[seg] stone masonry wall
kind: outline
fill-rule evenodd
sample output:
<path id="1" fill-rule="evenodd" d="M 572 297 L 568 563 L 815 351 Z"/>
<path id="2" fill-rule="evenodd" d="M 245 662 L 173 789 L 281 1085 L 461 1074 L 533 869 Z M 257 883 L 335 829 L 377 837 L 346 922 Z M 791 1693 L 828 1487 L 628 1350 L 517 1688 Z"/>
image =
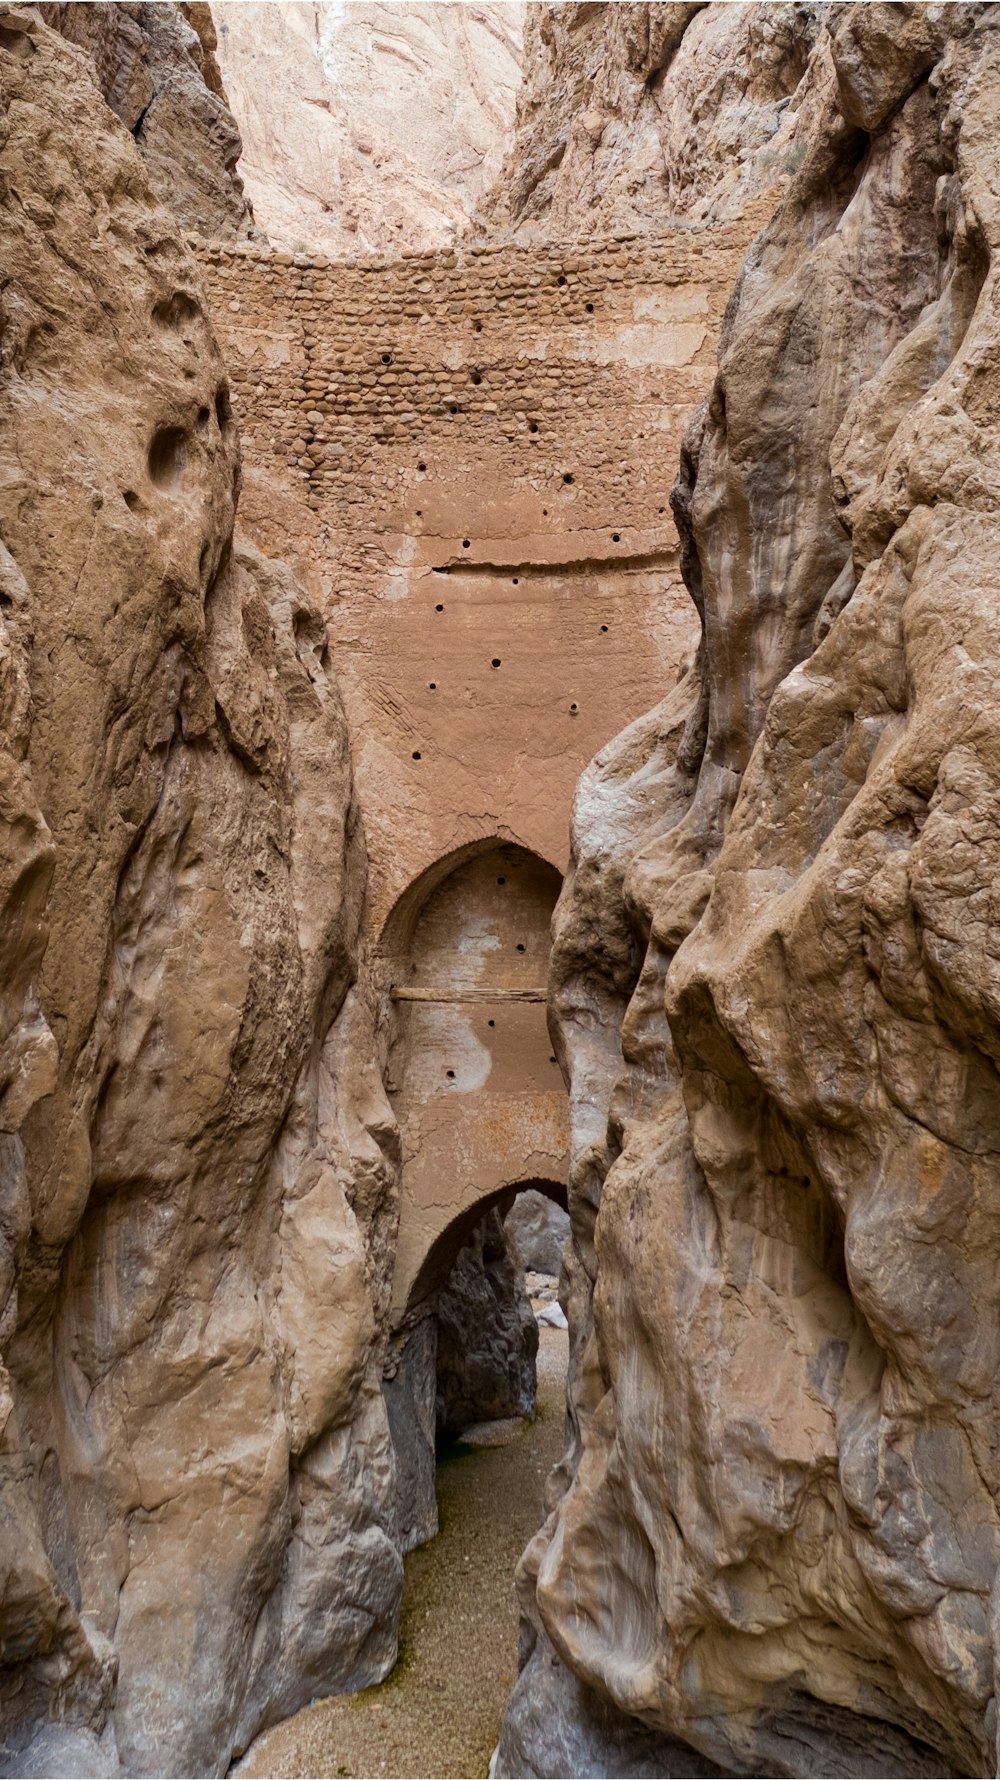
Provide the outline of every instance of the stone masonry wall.
<path id="1" fill-rule="evenodd" d="M 717 318 L 752 229 L 745 220 L 714 229 L 679 228 L 669 236 L 523 248 L 492 246 L 344 263 L 241 245 L 199 244 L 215 320 L 228 345 L 245 448 L 253 461 L 283 466 L 310 504 L 335 523 L 366 521 L 405 496 L 423 445 L 451 443 L 454 419 L 463 418 L 463 443 L 488 450 L 506 430 L 509 444 L 529 447 L 519 473 L 563 473 L 566 421 L 574 422 L 571 457 L 606 442 L 607 409 L 620 403 L 619 360 L 601 349 L 608 325 L 653 330 L 678 290 L 690 293 L 668 318 L 683 334 L 671 388 L 663 390 L 663 360 L 646 361 L 638 339 L 628 403 L 650 404 L 649 425 L 662 425 L 662 410 L 701 392 L 715 350 L 704 321 Z M 622 465 L 596 479 L 607 524 L 625 517 L 619 505 L 628 495 Z M 539 359 L 538 335 L 556 330 L 559 350 Z M 579 410 L 604 410 L 596 429 Z M 706 285 L 717 298 L 713 306 L 701 300 Z M 603 453 L 587 467 L 601 471 Z"/>
<path id="2" fill-rule="evenodd" d="M 721 314 L 754 218 L 738 225 L 584 244 L 488 247 L 347 264 L 259 248 L 199 245 L 208 300 L 227 361 L 245 455 L 241 517 L 262 547 L 289 562 L 322 609 L 347 710 L 370 861 L 368 931 L 386 986 L 417 980 L 405 941 L 449 874 L 476 870 L 494 889 L 511 876 L 492 850 L 563 872 L 574 787 L 586 762 L 626 723 L 655 705 L 675 680 L 696 636 L 696 615 L 681 580 L 668 499 L 683 430 L 712 373 Z M 546 929 L 528 975 L 535 1000 L 508 1000 L 525 985 L 524 933 L 487 919 L 473 898 L 453 930 L 454 968 L 426 986 L 449 997 L 414 1011 L 386 998 L 386 1019 L 393 1041 L 389 1089 L 405 1141 L 394 1303 L 400 1315 L 433 1247 L 494 1192 L 535 1177 L 565 1181 L 566 1100 L 545 1027 Z M 538 1057 L 539 1081 L 511 1068 L 512 1055 Z M 478 1000 L 487 979 L 499 998 L 495 1007 Z"/>
<path id="3" fill-rule="evenodd" d="M 198 245 L 210 305 L 228 362 L 248 473 L 242 512 L 252 532 L 303 574 L 326 614 L 351 721 L 371 855 L 374 929 L 416 876 L 449 850 L 491 833 L 528 846 L 562 867 L 573 787 L 583 765 L 620 726 L 662 696 L 694 634 L 694 614 L 681 585 L 667 501 L 684 424 L 710 379 L 722 309 L 756 219 L 747 214 L 736 225 L 596 243 L 486 247 L 343 264 L 247 246 Z"/>

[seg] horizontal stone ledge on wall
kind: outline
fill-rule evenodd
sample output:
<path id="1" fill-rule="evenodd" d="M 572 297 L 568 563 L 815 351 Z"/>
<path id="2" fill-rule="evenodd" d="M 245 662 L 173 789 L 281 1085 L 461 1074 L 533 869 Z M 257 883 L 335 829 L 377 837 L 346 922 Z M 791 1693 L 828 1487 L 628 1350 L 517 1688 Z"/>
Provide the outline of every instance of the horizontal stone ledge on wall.
<path id="1" fill-rule="evenodd" d="M 503 256 L 537 265 L 566 255 L 604 257 L 637 247 L 644 249 L 683 242 L 687 253 L 699 254 L 705 244 L 720 251 L 742 251 L 770 214 L 771 204 L 749 208 L 739 219 L 723 223 L 695 222 L 680 218 L 666 230 L 610 235 L 606 237 L 575 237 L 532 244 L 506 242 L 485 244 L 461 243 L 434 251 L 409 250 L 394 256 L 351 256 L 340 259 L 243 242 L 224 242 L 189 233 L 186 241 L 199 257 L 215 261 L 247 262 L 306 272 L 321 271 L 377 272 L 398 268 L 407 272 L 454 267 L 462 258 L 478 260 Z"/>
<path id="2" fill-rule="evenodd" d="M 395 1001 L 448 1003 L 513 1001 L 524 1002 L 546 1002 L 548 991 L 544 988 L 487 987 L 473 986 L 442 990 L 391 986 L 390 998 Z"/>

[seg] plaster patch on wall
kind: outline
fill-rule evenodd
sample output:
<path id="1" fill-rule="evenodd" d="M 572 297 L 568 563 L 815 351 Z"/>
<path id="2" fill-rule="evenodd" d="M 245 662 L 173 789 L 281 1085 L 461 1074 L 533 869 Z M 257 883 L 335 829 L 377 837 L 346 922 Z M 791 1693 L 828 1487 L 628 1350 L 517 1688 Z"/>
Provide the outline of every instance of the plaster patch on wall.
<path id="1" fill-rule="evenodd" d="M 570 344 L 568 355 L 574 359 L 585 358 L 592 363 L 603 365 L 625 364 L 631 367 L 653 366 L 678 367 L 689 365 L 702 349 L 708 336 L 708 322 L 640 323 L 620 328 L 611 339 L 598 335 L 593 341 Z"/>

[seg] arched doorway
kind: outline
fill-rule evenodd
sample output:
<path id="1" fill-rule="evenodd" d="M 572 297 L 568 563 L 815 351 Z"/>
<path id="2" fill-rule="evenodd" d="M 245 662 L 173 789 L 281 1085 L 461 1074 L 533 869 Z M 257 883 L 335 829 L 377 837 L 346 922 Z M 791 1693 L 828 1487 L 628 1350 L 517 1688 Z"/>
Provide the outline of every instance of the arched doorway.
<path id="1" fill-rule="evenodd" d="M 387 1086 L 402 1133 L 403 1167 L 401 1209 L 393 1298 L 393 1320 L 398 1324 L 413 1308 L 421 1292 L 439 1288 L 441 1266 L 427 1267 L 430 1254 L 454 1220 L 468 1217 L 467 1230 L 504 1193 L 540 1180 L 565 1189 L 568 1165 L 568 1121 L 565 1088 L 548 1035 L 546 989 L 551 917 L 562 881 L 556 867 L 525 848 L 498 840 L 476 843 L 437 863 L 400 899 L 383 936 L 382 953 L 394 1013 Z"/>
<path id="2" fill-rule="evenodd" d="M 497 1210 L 504 1221 L 520 1195 L 525 1193 L 540 1194 L 566 1212 L 567 1206 L 567 1189 L 565 1183 L 541 1178 L 531 1178 L 515 1184 L 502 1187 L 469 1205 L 457 1214 L 433 1242 L 412 1285 L 407 1310 L 417 1306 L 431 1293 L 446 1285 L 459 1254 L 468 1242 L 476 1226 L 490 1211 Z"/>
<path id="3" fill-rule="evenodd" d="M 519 1191 L 529 1187 L 565 1205 L 568 1158 L 567 1098 L 547 1029 L 546 994 L 551 919 L 562 881 L 554 865 L 515 843 L 480 839 L 437 862 L 401 897 L 386 926 L 380 949 L 392 1020 L 387 1086 L 401 1131 L 403 1164 L 393 1303 L 393 1337 L 386 1369 L 385 1392 L 396 1456 L 400 1538 L 405 1549 L 436 1531 L 435 1438 L 470 1421 L 533 1412 L 538 1331 L 503 1219 Z"/>
<path id="4" fill-rule="evenodd" d="M 521 1200 L 536 1200 L 559 1208 L 567 1228 L 565 1185 L 552 1179 L 534 1178 L 499 1189 L 460 1210 L 433 1242 L 414 1281 L 409 1301 L 391 1341 L 383 1386 L 395 1456 L 398 1532 L 404 1552 L 434 1536 L 438 1528 L 435 1477 L 436 1454 L 441 1441 L 469 1436 L 470 1425 L 534 1417 L 539 1328 L 528 1292 L 517 1241 L 508 1235 L 507 1220 Z"/>

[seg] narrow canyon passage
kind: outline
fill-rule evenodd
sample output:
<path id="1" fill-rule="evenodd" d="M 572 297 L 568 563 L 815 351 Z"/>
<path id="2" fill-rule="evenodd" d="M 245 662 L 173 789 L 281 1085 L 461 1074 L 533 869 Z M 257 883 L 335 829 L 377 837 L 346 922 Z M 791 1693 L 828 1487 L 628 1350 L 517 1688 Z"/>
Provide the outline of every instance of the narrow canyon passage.
<path id="1" fill-rule="evenodd" d="M 0 1780 L 158 1780 L 164 1776 L 495 1776 L 495 1780 L 1000 1778 L 1000 4 L 699 0 L 271 0 L 4 0 L 0 26 Z"/>
<path id="2" fill-rule="evenodd" d="M 539 1331 L 537 1419 L 499 1445 L 471 1446 L 461 1441 L 444 1454 L 436 1472 L 440 1533 L 406 1557 L 399 1663 L 384 1683 L 355 1696 L 341 1696 L 314 1704 L 259 1738 L 234 1772 L 246 1777 L 351 1776 L 484 1776 L 498 1737 L 501 1715 L 517 1673 L 518 1617 L 513 1578 L 517 1560 L 541 1521 L 544 1481 L 561 1454 L 568 1341 L 565 1331 L 542 1326 Z"/>

